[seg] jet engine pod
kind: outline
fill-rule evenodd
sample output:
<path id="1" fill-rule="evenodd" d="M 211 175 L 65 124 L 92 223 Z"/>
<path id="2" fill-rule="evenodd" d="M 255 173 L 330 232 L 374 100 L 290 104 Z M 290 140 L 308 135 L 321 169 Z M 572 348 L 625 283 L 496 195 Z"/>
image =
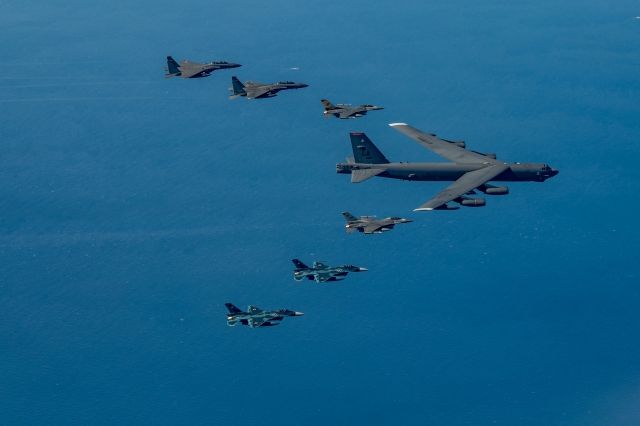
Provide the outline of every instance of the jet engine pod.
<path id="1" fill-rule="evenodd" d="M 501 187 L 487 188 L 484 192 L 489 195 L 506 195 L 510 192 L 507 186 L 499 186 Z"/>
<path id="2" fill-rule="evenodd" d="M 464 206 L 471 207 L 481 207 L 486 205 L 486 200 L 482 198 L 465 198 L 460 201 L 460 204 Z"/>
<path id="3" fill-rule="evenodd" d="M 488 195 L 506 195 L 510 192 L 507 186 L 495 186 L 487 184 L 484 184 L 477 188 L 479 190 Z"/>

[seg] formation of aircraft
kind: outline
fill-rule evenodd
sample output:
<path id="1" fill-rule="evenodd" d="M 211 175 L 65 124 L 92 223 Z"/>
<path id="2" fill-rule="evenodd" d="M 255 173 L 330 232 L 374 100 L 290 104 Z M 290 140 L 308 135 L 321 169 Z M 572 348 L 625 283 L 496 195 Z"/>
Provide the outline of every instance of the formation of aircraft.
<path id="1" fill-rule="evenodd" d="M 437 138 L 435 134 L 426 133 L 404 123 L 391 123 L 391 127 L 416 141 L 421 145 L 449 161 L 437 163 L 407 162 L 390 162 L 363 132 L 350 133 L 353 157 L 347 157 L 347 162 L 336 164 L 336 173 L 341 174 L 351 174 L 351 183 L 359 183 L 374 177 L 379 177 L 412 181 L 440 181 L 452 183 L 430 200 L 413 211 L 458 210 L 458 206 L 450 205 L 451 202 L 468 207 L 481 207 L 487 205 L 484 198 L 470 196 L 480 192 L 486 195 L 508 195 L 509 187 L 502 185 L 497 186 L 490 183 L 519 182 L 543 182 L 557 175 L 559 171 L 543 163 L 506 162 L 498 159 L 494 153 L 483 153 L 468 149 L 464 141 Z M 249 305 L 246 312 L 227 302 L 227 322 L 230 327 L 240 324 L 255 328 L 279 325 L 284 317 L 305 315 L 303 313 L 284 309 L 265 311 L 253 305 Z M 351 265 L 344 265 L 332 267 L 316 260 L 311 267 L 294 258 L 294 280 L 301 283 L 305 278 L 320 283 L 341 281 L 351 272 L 363 272 L 369 269 Z M 230 100 L 240 97 L 255 99 L 275 97 L 279 91 L 309 87 L 305 84 L 289 81 L 268 84 L 248 81 L 243 84 L 233 75 Z M 177 76 L 185 79 L 207 77 L 215 70 L 240 67 L 242 65 L 222 61 L 203 64 L 182 60 L 179 64 L 168 55 L 165 79 Z M 373 216 L 361 216 L 357 218 L 348 212 L 344 212 L 347 233 L 380 234 L 394 229 L 395 225 L 414 222 L 409 219 L 393 216 L 378 220 Z M 363 105 L 352 107 L 347 104 L 333 104 L 322 98 L 325 118 L 353 119 L 364 116 L 370 111 L 384 109 L 373 105 Z"/>
<path id="2" fill-rule="evenodd" d="M 321 262 L 317 261 L 314 262 L 312 268 L 306 265 L 297 259 L 293 259 L 292 261 L 296 267 L 294 271 L 294 278 L 297 282 L 301 282 L 305 277 L 309 280 L 314 280 L 318 283 L 337 281 L 342 281 L 349 272 L 363 272 L 368 270 L 368 269 L 351 265 L 346 265 L 331 267 Z"/>
<path id="3" fill-rule="evenodd" d="M 234 75 L 232 78 L 232 87 L 228 89 L 233 93 L 230 97 L 230 99 L 234 99 L 238 97 L 247 97 L 247 99 L 252 99 L 267 98 L 277 96 L 278 91 L 304 88 L 309 86 L 307 84 L 292 82 L 294 81 L 285 81 L 274 83 L 262 83 L 250 81 L 246 81 L 243 85 Z"/>
<path id="4" fill-rule="evenodd" d="M 356 231 L 366 234 L 380 234 L 380 233 L 392 230 L 396 224 L 410 223 L 414 221 L 408 219 L 397 217 L 390 217 L 376 221 L 375 216 L 361 216 L 357 218 L 348 212 L 342 212 L 347 222 L 346 227 L 346 232 L 350 234 Z"/>
<path id="5" fill-rule="evenodd" d="M 336 173 L 351 174 L 351 182 L 358 183 L 375 176 L 412 181 L 454 181 L 450 185 L 432 199 L 413 211 L 444 210 L 455 210 L 459 207 L 446 204 L 452 201 L 467 207 L 484 207 L 487 201 L 483 198 L 475 198 L 466 196 L 476 194 L 475 189 L 488 195 L 505 195 L 510 192 L 507 186 L 493 186 L 487 182 L 542 182 L 558 174 L 558 170 L 541 163 L 509 163 L 498 160 L 495 154 L 485 154 L 467 149 L 464 141 L 450 141 L 437 138 L 432 134 L 427 134 L 404 123 L 394 123 L 389 125 L 413 139 L 429 150 L 451 161 L 450 163 L 391 163 L 386 158 L 364 133 L 351 133 L 351 142 L 354 157 L 347 158 L 347 163 L 337 163 Z"/>
<path id="6" fill-rule="evenodd" d="M 169 73 L 165 75 L 165 79 L 178 76 L 184 79 L 191 78 L 197 78 L 208 77 L 214 71 L 221 69 L 227 69 L 240 67 L 242 65 L 223 61 L 202 64 L 195 62 L 191 62 L 186 60 L 182 60 L 179 65 L 171 56 L 167 56 L 167 67 L 164 68 Z"/>
<path id="7" fill-rule="evenodd" d="M 325 108 L 324 115 L 325 118 L 329 118 L 334 116 L 340 119 L 353 119 L 364 116 L 369 111 L 378 110 L 382 110 L 382 107 L 367 104 L 353 107 L 347 104 L 339 104 L 333 105 L 328 100 L 324 99 L 321 101 Z"/>
<path id="8" fill-rule="evenodd" d="M 229 326 L 234 326 L 239 323 L 254 328 L 273 326 L 279 325 L 281 320 L 285 317 L 296 316 L 301 316 L 305 313 L 292 311 L 287 309 L 280 309 L 272 311 L 266 311 L 262 310 L 256 306 L 249 305 L 246 312 L 242 311 L 231 303 L 224 303 L 229 311 L 227 315 L 227 322 Z"/>

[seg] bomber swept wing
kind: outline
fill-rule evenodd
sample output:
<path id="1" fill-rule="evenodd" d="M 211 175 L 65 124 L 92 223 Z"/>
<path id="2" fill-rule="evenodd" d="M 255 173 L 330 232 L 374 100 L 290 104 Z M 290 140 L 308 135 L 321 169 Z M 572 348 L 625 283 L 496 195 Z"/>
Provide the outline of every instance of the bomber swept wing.
<path id="1" fill-rule="evenodd" d="M 404 123 L 394 123 L 389 125 L 413 139 L 426 148 L 443 157 L 457 164 L 477 164 L 484 167 L 468 172 L 432 199 L 414 211 L 430 210 L 446 208 L 445 204 L 450 201 L 455 200 L 459 201 L 463 204 L 477 202 L 472 199 L 465 200 L 465 194 L 485 184 L 510 168 L 507 164 L 475 152 L 467 150 L 452 143 L 435 137 L 412 127 Z"/>

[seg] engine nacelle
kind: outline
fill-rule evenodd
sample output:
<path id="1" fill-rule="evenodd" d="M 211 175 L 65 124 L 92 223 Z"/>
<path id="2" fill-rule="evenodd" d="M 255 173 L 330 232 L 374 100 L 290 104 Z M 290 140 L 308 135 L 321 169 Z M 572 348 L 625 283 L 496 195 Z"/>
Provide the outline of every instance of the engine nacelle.
<path id="1" fill-rule="evenodd" d="M 509 188 L 506 186 L 493 186 L 488 184 L 484 184 L 477 188 L 479 190 L 484 193 L 488 195 L 505 195 L 509 194 Z"/>
<path id="2" fill-rule="evenodd" d="M 486 205 L 486 200 L 482 198 L 465 198 L 467 199 L 462 199 L 460 202 L 461 205 L 468 207 L 481 207 Z"/>
<path id="3" fill-rule="evenodd" d="M 466 144 L 465 141 L 460 140 L 456 140 L 452 142 L 453 144 L 462 148 L 466 148 Z"/>

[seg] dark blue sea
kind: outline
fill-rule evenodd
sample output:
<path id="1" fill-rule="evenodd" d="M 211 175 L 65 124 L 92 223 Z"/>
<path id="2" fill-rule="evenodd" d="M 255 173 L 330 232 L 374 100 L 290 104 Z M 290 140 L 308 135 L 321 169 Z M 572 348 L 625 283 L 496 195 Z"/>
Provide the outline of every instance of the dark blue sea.
<path id="1" fill-rule="evenodd" d="M 0 13 L 0 425 L 531 425 L 631 426 L 640 425 L 639 134 L 640 9 L 635 1 L 464 1 L 437 2 L 155 1 L 1 0 Z M 509 161 L 547 163 L 561 173 L 544 183 L 513 183 L 507 197 L 487 197 L 487 207 L 454 211 L 412 212 L 449 184 L 374 179 L 354 185 L 334 165 L 352 155 L 348 132 L 365 132 L 391 161 L 445 161 L 387 125 L 399 121 Z M 270 328 L 227 327 L 224 303 L 299 310 L 306 314 Z M 294 282 L 291 259 L 363 266 L 370 270 L 337 283 Z M 310 87 L 264 100 L 228 99 L 232 74 L 242 81 L 299 81 Z M 163 79 L 166 56 L 200 62 L 226 60 L 244 65 L 200 79 Z M 382 235 L 345 234 L 342 210 L 356 215 L 401 216 L 415 221 Z M 386 107 L 356 120 L 323 119 L 321 98 L 336 103 L 369 103 Z"/>

